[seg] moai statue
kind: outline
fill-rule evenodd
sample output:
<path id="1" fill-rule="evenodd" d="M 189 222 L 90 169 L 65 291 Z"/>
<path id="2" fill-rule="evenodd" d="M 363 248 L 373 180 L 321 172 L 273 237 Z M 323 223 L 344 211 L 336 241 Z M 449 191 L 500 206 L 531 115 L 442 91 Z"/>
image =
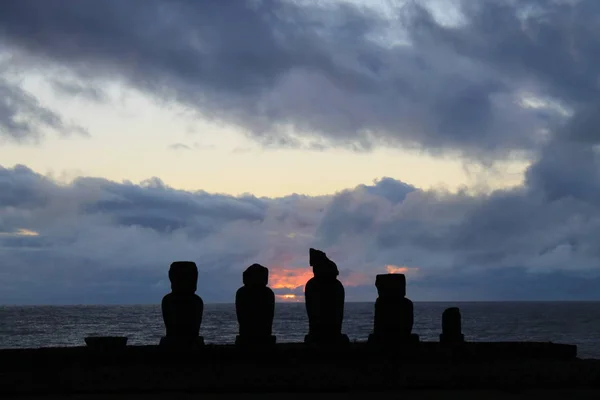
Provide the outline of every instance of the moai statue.
<path id="1" fill-rule="evenodd" d="M 414 318 L 412 301 L 405 297 L 406 293 L 406 279 L 404 274 L 381 274 L 376 276 L 376 285 L 378 292 L 378 297 L 375 303 L 374 331 L 369 337 L 369 342 L 374 343 L 386 344 L 418 342 L 418 335 L 412 334 Z"/>
<path id="2" fill-rule="evenodd" d="M 305 284 L 305 301 L 309 322 L 309 333 L 305 337 L 305 343 L 322 345 L 345 344 L 350 342 L 346 334 L 341 334 L 344 310 L 345 293 L 343 285 L 337 278 L 339 272 L 335 263 L 328 258 L 324 252 L 311 248 L 309 252 L 310 264 L 313 268 L 314 277 Z"/>
<path id="3" fill-rule="evenodd" d="M 161 339 L 160 345 L 165 346 L 181 348 L 194 348 L 204 344 L 203 338 L 199 334 L 203 313 L 203 302 L 201 298 L 195 294 L 197 288 L 198 270 L 195 262 L 183 261 L 172 262 L 169 271 L 169 279 L 171 283 L 171 293 L 167 294 L 162 300 L 162 313 L 167 335 Z"/>
<path id="4" fill-rule="evenodd" d="M 446 344 L 459 344 L 464 342 L 464 335 L 462 334 L 461 319 L 460 309 L 456 307 L 452 307 L 445 310 L 442 315 L 442 334 L 440 334 L 440 342 Z"/>
<path id="5" fill-rule="evenodd" d="M 239 326 L 239 334 L 236 338 L 236 344 L 241 345 L 262 345 L 275 344 L 277 338 L 272 335 L 272 326 L 274 314 L 275 298 L 273 291 L 267 286 L 268 280 L 269 270 L 265 267 L 259 264 L 253 264 L 243 272 L 243 286 L 237 290 L 235 301 L 237 318 Z"/>

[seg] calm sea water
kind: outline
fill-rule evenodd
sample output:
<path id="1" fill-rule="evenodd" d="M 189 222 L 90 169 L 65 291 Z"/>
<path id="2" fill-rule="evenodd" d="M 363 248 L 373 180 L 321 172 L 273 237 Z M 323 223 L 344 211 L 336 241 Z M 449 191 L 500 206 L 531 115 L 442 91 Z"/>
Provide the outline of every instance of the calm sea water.
<path id="1" fill-rule="evenodd" d="M 441 314 L 446 307 L 457 306 L 461 308 L 464 337 L 470 341 L 548 341 L 578 345 L 578 353 L 580 358 L 600 358 L 600 302 L 499 302 L 490 303 L 415 303 L 415 320 L 414 331 L 425 341 L 438 341 L 441 328 Z M 130 345 L 157 344 L 164 332 L 163 323 L 159 306 L 152 305 L 128 306 L 0 306 L 0 348 L 28 348 L 58 346 L 84 346 L 84 337 L 91 335 L 108 335 L 128 336 Z M 207 343 L 233 343 L 238 330 L 234 304 L 206 304 L 201 332 Z M 279 342 L 301 342 L 308 328 L 304 304 L 283 304 L 277 303 L 273 329 Z M 372 330 L 373 318 L 373 303 L 346 303 L 344 331 L 352 340 L 365 341 Z"/>

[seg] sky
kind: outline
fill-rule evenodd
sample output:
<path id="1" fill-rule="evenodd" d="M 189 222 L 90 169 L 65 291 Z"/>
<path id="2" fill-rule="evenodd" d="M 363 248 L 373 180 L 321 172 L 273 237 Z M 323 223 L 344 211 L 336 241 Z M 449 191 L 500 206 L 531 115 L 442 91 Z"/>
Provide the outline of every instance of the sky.
<path id="1" fill-rule="evenodd" d="M 337 263 L 348 301 L 374 301 L 376 274 L 406 273 L 409 299 L 424 301 L 600 300 L 600 174 L 598 153 L 600 30 L 600 2 L 593 0 L 409 0 L 403 1 L 223 0 L 5 0 L 0 3 L 0 304 L 156 304 L 170 289 L 167 273 L 172 260 L 192 260 L 199 268 L 198 294 L 207 302 L 232 302 L 246 267 L 257 262 L 271 269 L 269 281 L 279 301 L 303 301 L 304 284 L 313 275 L 308 263 L 308 248 L 320 248 Z"/>

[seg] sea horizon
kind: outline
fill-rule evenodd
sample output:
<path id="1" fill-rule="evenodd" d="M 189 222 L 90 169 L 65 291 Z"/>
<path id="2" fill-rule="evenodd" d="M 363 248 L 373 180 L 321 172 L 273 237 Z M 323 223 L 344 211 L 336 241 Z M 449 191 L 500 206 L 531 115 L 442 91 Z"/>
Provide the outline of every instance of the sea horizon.
<path id="1" fill-rule="evenodd" d="M 459 304 L 476 303 L 600 303 L 600 300 L 581 300 L 570 299 L 566 300 L 412 300 L 414 304 L 443 303 L 455 303 Z M 150 306 L 160 304 L 160 298 L 157 302 L 139 303 L 49 303 L 45 304 L 39 303 L 0 303 L 0 307 L 37 307 L 56 306 L 60 307 L 77 306 L 98 306 L 102 307 L 117 306 Z M 204 301 L 204 305 L 234 305 L 236 302 L 210 302 Z M 304 304 L 306 301 L 276 301 L 275 304 Z M 375 299 L 370 301 L 345 301 L 345 304 L 356 304 L 375 303 Z"/>
<path id="2" fill-rule="evenodd" d="M 597 333 L 600 329 L 600 301 L 453 301 L 447 302 L 434 301 L 430 302 L 414 302 L 414 321 L 413 332 L 419 335 L 421 341 L 439 341 L 442 313 L 448 307 L 459 307 L 462 321 L 462 331 L 467 341 L 481 341 L 494 342 L 517 341 L 549 342 L 578 345 L 578 356 L 585 358 L 600 358 L 600 343 L 597 339 Z M 84 337 L 89 336 L 128 336 L 128 345 L 157 345 L 165 332 L 160 303 L 137 305 L 132 304 L 94 305 L 18 305 L 0 306 L 0 348 L 28 348 L 85 346 Z M 206 303 L 200 333 L 208 344 L 233 344 L 239 329 L 234 303 Z M 304 302 L 285 303 L 276 304 L 273 325 L 273 334 L 277 336 L 277 343 L 301 343 L 308 330 L 308 321 Z M 374 301 L 368 302 L 346 302 L 344 311 L 343 330 L 352 341 L 366 341 L 373 329 Z"/>

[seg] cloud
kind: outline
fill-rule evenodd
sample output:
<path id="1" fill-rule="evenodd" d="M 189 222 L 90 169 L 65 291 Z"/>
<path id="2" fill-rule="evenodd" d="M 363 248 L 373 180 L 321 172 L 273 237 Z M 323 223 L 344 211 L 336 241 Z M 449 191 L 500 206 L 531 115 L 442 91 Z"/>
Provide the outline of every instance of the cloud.
<path id="1" fill-rule="evenodd" d="M 175 143 L 168 146 L 169 150 L 211 150 L 216 148 L 216 146 L 215 145 L 207 144 L 202 144 L 195 142 L 191 145 L 192 146 L 182 143 Z"/>
<path id="2" fill-rule="evenodd" d="M 107 94 L 102 89 L 91 84 L 74 81 L 56 79 L 51 82 L 54 91 L 57 93 L 67 97 L 80 97 L 84 99 L 99 103 L 106 102 L 108 98 Z"/>
<path id="3" fill-rule="evenodd" d="M 458 17 L 456 22 L 441 21 L 425 2 L 403 2 L 382 13 L 373 8 L 345 3 L 293 2 L 272 0 L 231 2 L 178 0 L 104 1 L 101 6 L 96 0 L 62 1 L 7 0 L 0 5 L 1 44 L 10 52 L 28 54 L 27 62 L 65 68 L 73 74 L 126 83 L 152 96 L 189 105 L 208 118 L 240 126 L 261 145 L 303 147 L 308 139 L 314 148 L 343 147 L 358 151 L 370 150 L 375 146 L 404 146 L 432 152 L 448 151 L 480 160 L 505 157 L 514 152 L 528 153 L 537 149 L 545 131 L 564 120 L 564 109 L 596 98 L 595 57 L 600 54 L 594 19 L 599 4 L 595 0 L 573 2 L 543 1 L 506 2 L 502 0 L 462 1 L 442 5 Z M 537 99 L 537 107 L 523 105 L 526 98 Z M 549 106 L 548 99 L 564 108 Z"/>
<path id="4" fill-rule="evenodd" d="M 329 196 L 314 197 L 294 195 L 278 198 L 237 197 L 172 189 L 155 177 L 139 184 L 118 183 L 99 178 L 81 177 L 64 186 L 23 166 L 0 170 L 0 253 L 1 260 L 0 303 L 22 302 L 37 303 L 65 301 L 66 292 L 69 302 L 157 302 L 169 289 L 166 271 L 173 260 L 194 260 L 200 269 L 199 292 L 207 301 L 232 301 L 245 267 L 257 261 L 271 269 L 270 281 L 280 300 L 301 300 L 304 282 L 309 278 L 308 247 L 322 248 L 338 263 L 349 301 L 375 299 L 374 281 L 376 273 L 404 272 L 408 275 L 410 297 L 417 300 L 470 299 L 533 299 L 598 298 L 589 282 L 600 282 L 599 253 L 595 242 L 600 232 L 600 212 L 597 195 L 598 181 L 587 179 L 589 190 L 583 190 L 583 183 L 564 180 L 561 187 L 547 185 L 549 171 L 544 158 L 530 168 L 525 186 L 484 195 L 424 191 L 388 177 Z M 584 281 L 589 290 L 575 290 Z"/>
<path id="5" fill-rule="evenodd" d="M 194 259 L 200 269 L 199 293 L 208 301 L 231 301 L 245 268 L 256 261 L 271 268 L 271 281 L 279 298 L 301 296 L 303 281 L 309 276 L 307 248 L 322 248 L 339 264 L 349 300 L 371 300 L 375 297 L 374 274 L 405 270 L 409 279 L 408 295 L 417 300 L 598 299 L 600 221 L 600 166 L 598 156 L 598 59 L 600 52 L 600 28 L 595 20 L 600 4 L 596 1 L 491 0 L 454 2 L 455 20 L 439 19 L 437 10 L 417 1 L 389 9 L 386 15 L 363 6 L 267 0 L 247 2 L 160 0 L 59 1 L 0 1 L 0 46 L 24 70 L 42 66 L 48 71 L 68 71 L 74 82 L 120 82 L 161 100 L 182 103 L 210 119 L 240 126 L 261 146 L 323 150 L 336 146 L 366 152 L 376 146 L 416 148 L 436 154 L 450 153 L 489 163 L 512 154 L 531 159 L 522 186 L 485 193 L 422 190 L 389 177 L 321 198 L 295 195 L 279 198 L 238 197 L 175 190 L 156 178 L 137 184 L 83 176 L 64 186 L 23 166 L 0 170 L 0 302 L 156 302 L 168 289 L 166 270 L 171 260 Z M 65 132 L 65 123 L 14 82 L 0 81 L 0 130 L 11 140 L 39 139 L 44 128 Z"/>
<path id="6" fill-rule="evenodd" d="M 14 142 L 20 142 L 35 141 L 39 140 L 45 130 L 49 130 L 57 132 L 64 135 L 73 134 L 87 135 L 87 131 L 82 127 L 65 122 L 57 113 L 39 104 L 36 98 L 19 87 L 10 83 L 3 79 L 0 79 L 0 137 Z"/>
<path id="7" fill-rule="evenodd" d="M 181 143 L 176 143 L 169 145 L 168 149 L 169 148 L 171 150 L 191 150 L 191 149 L 188 145 Z"/>

